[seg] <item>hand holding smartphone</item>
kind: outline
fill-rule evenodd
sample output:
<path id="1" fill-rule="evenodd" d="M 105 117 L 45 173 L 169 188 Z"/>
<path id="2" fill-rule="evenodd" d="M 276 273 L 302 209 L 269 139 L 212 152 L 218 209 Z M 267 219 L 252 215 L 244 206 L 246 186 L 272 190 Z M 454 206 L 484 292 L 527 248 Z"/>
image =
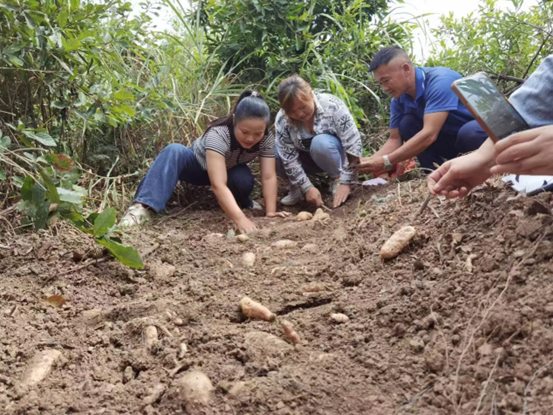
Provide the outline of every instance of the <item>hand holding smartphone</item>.
<path id="1" fill-rule="evenodd" d="M 502 139 L 514 133 L 526 130 L 530 128 L 526 122 L 485 73 L 480 72 L 473 75 L 459 79 L 453 82 L 451 88 L 494 142 Z"/>

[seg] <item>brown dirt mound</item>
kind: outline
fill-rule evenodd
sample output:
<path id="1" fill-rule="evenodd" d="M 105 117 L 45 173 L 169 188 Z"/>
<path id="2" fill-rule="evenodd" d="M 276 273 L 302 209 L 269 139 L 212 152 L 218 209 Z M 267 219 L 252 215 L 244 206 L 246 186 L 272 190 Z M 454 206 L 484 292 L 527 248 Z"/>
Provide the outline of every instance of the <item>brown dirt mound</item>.
<path id="1" fill-rule="evenodd" d="M 228 222 L 217 209 L 200 210 L 197 204 L 126 236 L 145 255 L 146 271 L 130 271 L 102 255 L 90 240 L 62 224 L 49 232 L 0 238 L 0 406 L 6 414 L 114 413 L 283 414 L 382 414 L 553 413 L 553 324 L 553 223 L 551 194 L 523 198 L 489 184 L 459 203 L 432 199 L 428 209 L 418 214 L 424 195 L 424 183 L 406 182 L 375 191 L 358 190 L 346 206 L 331 213 L 331 220 L 325 223 L 258 219 L 264 229 L 244 243 L 215 233 L 227 234 Z M 279 323 L 244 320 L 238 311 L 238 302 L 246 294 L 293 323 L 303 342 L 295 347 L 284 341 Z M 416 227 L 418 234 L 407 250 L 394 259 L 383 263 L 377 255 L 382 244 L 397 229 L 406 223 Z M 35 353 L 52 348 L 63 353 L 37 386 L 21 388 L 21 380 Z M 205 373 L 213 386 L 206 404 L 185 399 L 183 374 L 193 370 Z M 145 327 L 156 327 L 158 340 L 146 347 L 144 341 Z M 242 253 L 249 251 L 257 256 L 252 268 L 242 265 Z M 271 245 L 282 238 L 298 242 L 294 248 L 276 248 Z M 341 323 L 330 318 L 331 313 L 344 313 L 349 319 Z"/>

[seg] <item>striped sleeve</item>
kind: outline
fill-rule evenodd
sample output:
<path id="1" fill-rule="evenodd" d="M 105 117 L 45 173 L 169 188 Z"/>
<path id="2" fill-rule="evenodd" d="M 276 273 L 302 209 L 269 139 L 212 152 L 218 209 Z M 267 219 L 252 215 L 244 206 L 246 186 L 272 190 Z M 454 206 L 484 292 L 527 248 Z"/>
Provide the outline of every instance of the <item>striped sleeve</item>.
<path id="1" fill-rule="evenodd" d="M 209 129 L 203 138 L 205 143 L 205 150 L 211 150 L 216 152 L 224 156 L 230 152 L 231 145 L 230 140 L 230 135 L 227 127 L 214 127 Z"/>
<path id="2" fill-rule="evenodd" d="M 271 129 L 268 134 L 264 137 L 260 144 L 260 154 L 259 152 L 260 157 L 273 158 L 275 157 L 275 140 L 273 131 Z"/>

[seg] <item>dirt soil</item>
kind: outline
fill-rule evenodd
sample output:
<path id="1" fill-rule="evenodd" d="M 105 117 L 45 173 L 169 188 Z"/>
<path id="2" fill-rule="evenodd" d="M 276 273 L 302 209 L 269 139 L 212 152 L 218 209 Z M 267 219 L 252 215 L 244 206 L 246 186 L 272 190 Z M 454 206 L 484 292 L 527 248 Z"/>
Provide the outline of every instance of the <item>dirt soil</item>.
<path id="1" fill-rule="evenodd" d="M 91 240 L 61 223 L 46 232 L 0 237 L 0 406 L 2 414 L 369 414 L 553 414 L 553 202 L 549 193 L 524 199 L 496 184 L 483 186 L 464 201 L 454 202 L 433 199 L 425 211 L 417 213 L 425 196 L 423 182 L 410 181 L 375 190 L 358 189 L 345 206 L 332 212 L 327 222 L 255 218 L 263 229 L 244 243 L 226 235 L 230 225 L 212 200 L 186 206 L 124 237 L 141 251 L 147 267 L 142 271 L 130 271 L 103 254 Z M 407 250 L 395 259 L 383 263 L 378 256 L 380 246 L 399 226 L 413 224 L 419 232 Z M 265 305 L 278 315 L 276 323 L 242 318 L 237 305 L 244 294 Z M 213 390 L 193 401 L 182 378 L 192 371 L 200 371 L 209 378 Z M 34 375 L 35 385 L 29 379 L 33 359 L 40 352 L 51 353 L 51 369 Z M 292 322 L 302 340 L 296 347 L 285 341 L 278 321 L 283 318 Z M 248 251 L 257 255 L 253 267 L 243 266 L 242 255 Z M 294 247 L 278 248 L 271 244 L 284 238 L 295 242 Z M 348 321 L 333 321 L 332 313 L 345 313 Z M 157 340 L 147 346 L 146 338 L 157 331 Z"/>

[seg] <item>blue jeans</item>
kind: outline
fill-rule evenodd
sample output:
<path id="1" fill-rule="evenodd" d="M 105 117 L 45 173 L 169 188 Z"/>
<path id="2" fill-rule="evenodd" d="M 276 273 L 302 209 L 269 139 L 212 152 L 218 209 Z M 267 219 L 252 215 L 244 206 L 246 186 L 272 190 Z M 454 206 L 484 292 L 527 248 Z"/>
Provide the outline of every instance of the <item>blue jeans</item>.
<path id="1" fill-rule="evenodd" d="M 338 178 L 342 167 L 346 159 L 346 155 L 341 142 L 337 137 L 329 134 L 320 134 L 313 137 L 309 151 L 298 150 L 299 154 L 299 160 L 306 174 L 311 174 L 323 172 L 327 173 L 332 178 Z M 281 159 L 278 154 L 275 154 L 277 175 L 282 178 L 287 178 Z"/>
<path id="2" fill-rule="evenodd" d="M 134 202 L 140 203 L 149 207 L 158 213 L 164 210 L 166 205 L 172 194 L 176 185 L 179 180 L 195 185 L 204 186 L 210 185 L 208 174 L 202 167 L 197 160 L 192 149 L 180 144 L 169 144 L 158 155 L 139 185 L 135 195 Z M 244 164 L 239 164 L 227 171 L 227 185 L 233 194 L 240 208 L 248 208 L 252 206 L 252 201 L 250 197 L 254 184 L 254 178 L 248 166 Z"/>
<path id="3" fill-rule="evenodd" d="M 433 144 L 417 156 L 422 169 L 435 170 L 435 164 L 440 165 L 444 162 L 460 155 L 477 149 L 486 140 L 487 135 L 480 127 L 476 121 L 470 121 L 464 125 L 458 130 L 456 135 L 447 135 L 441 132 Z M 415 135 L 423 128 L 423 121 L 411 114 L 406 114 L 402 116 L 399 125 L 399 131 L 403 142 L 407 141 Z"/>

